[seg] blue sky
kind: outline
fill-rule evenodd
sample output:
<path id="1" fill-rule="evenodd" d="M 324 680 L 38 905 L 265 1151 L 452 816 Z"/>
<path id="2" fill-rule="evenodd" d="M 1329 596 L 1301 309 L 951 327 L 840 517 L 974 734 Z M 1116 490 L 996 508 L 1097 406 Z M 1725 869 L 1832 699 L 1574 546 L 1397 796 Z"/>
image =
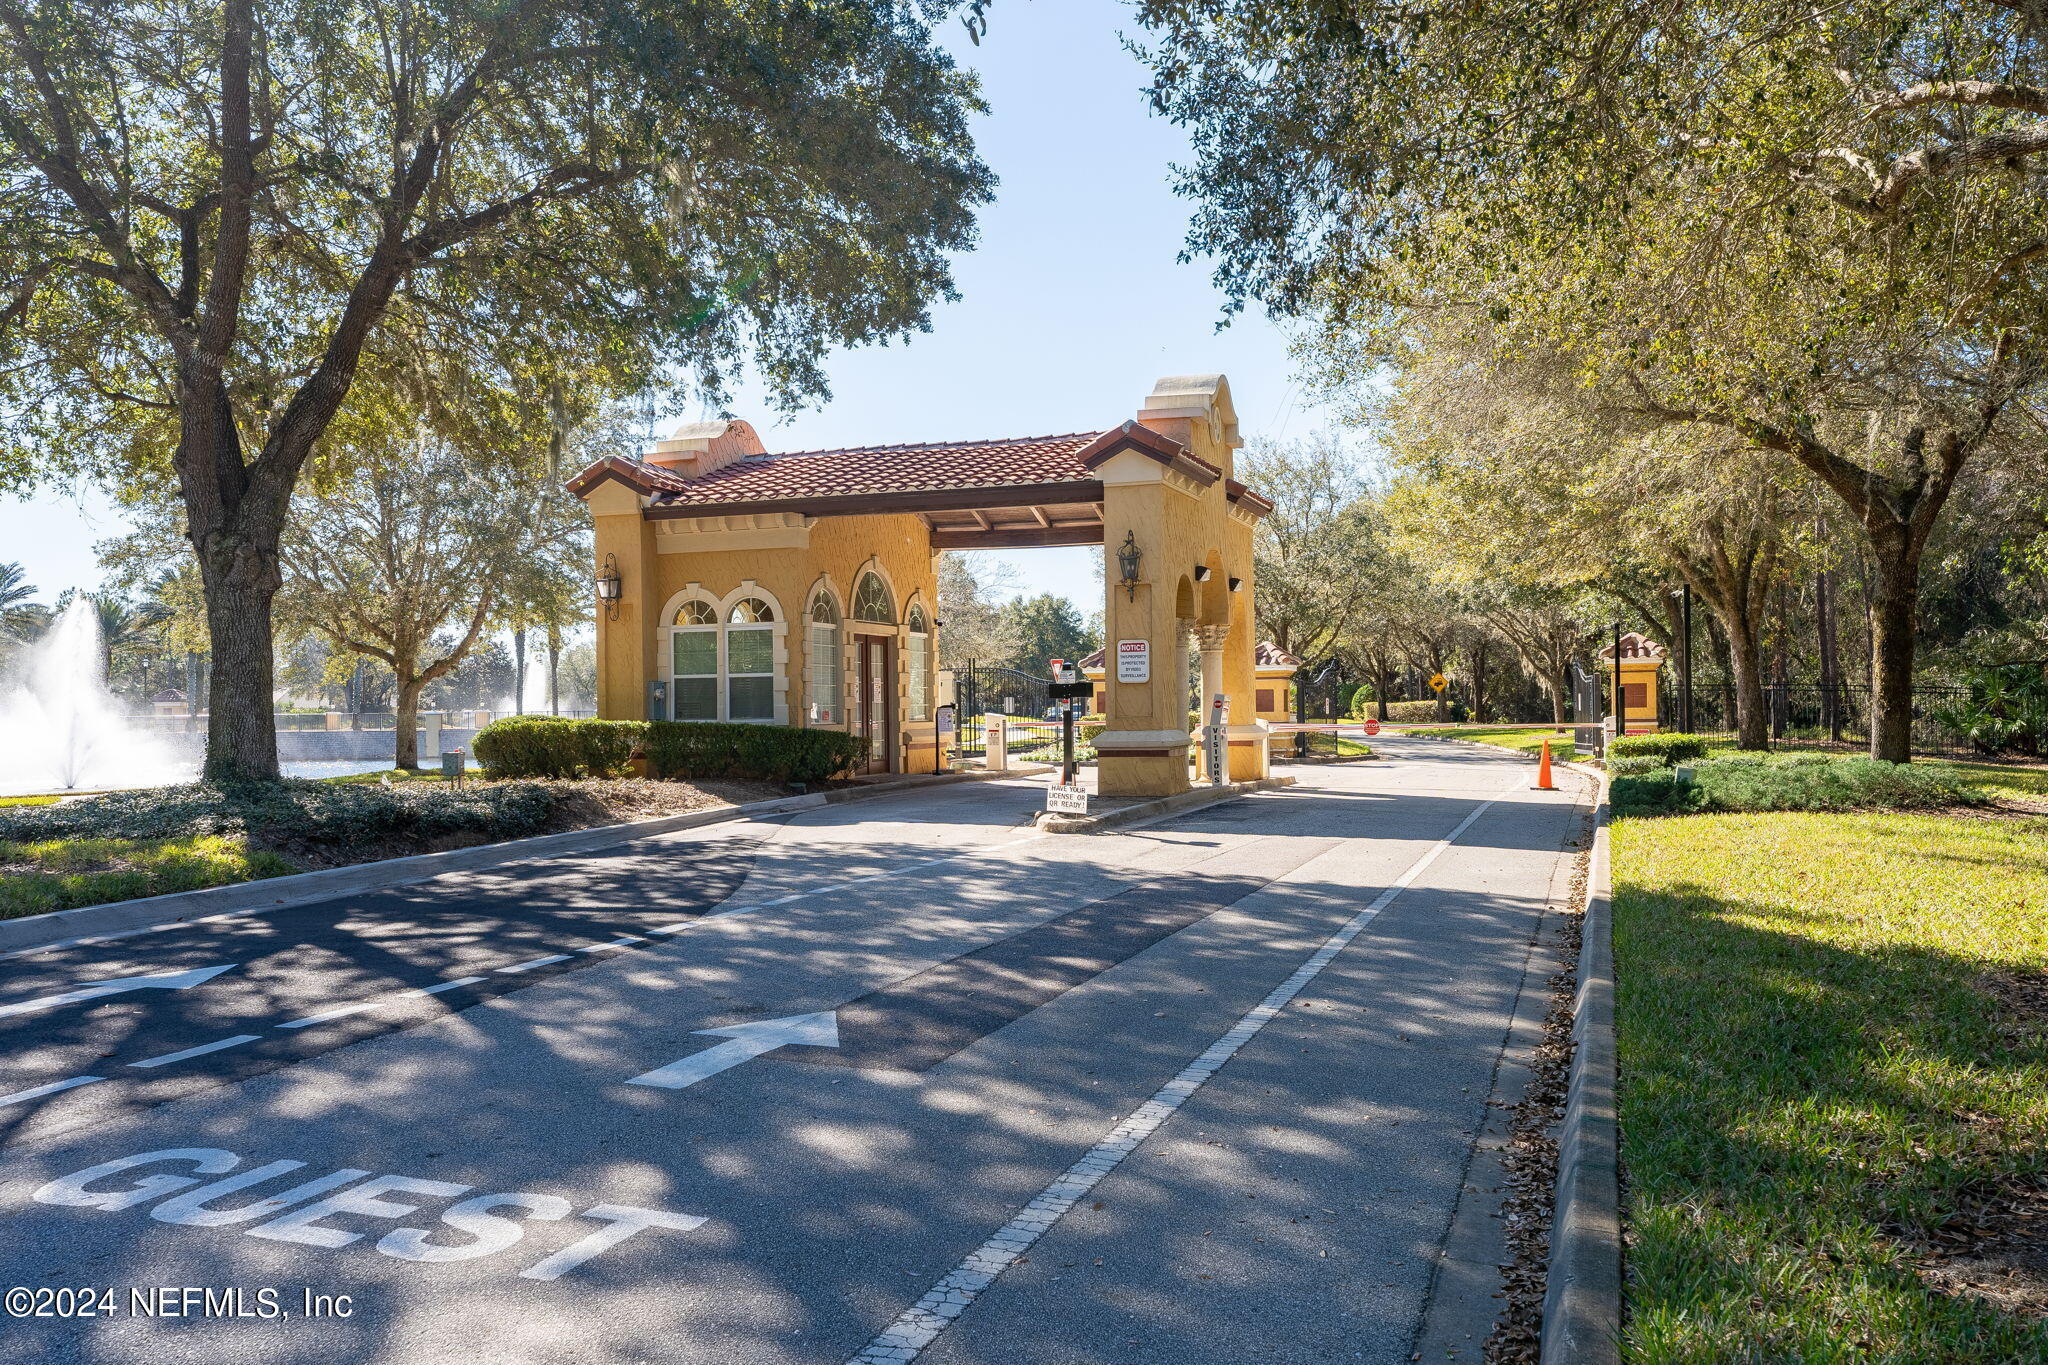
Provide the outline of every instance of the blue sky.
<path id="1" fill-rule="evenodd" d="M 1260 315 L 1241 316 L 1219 334 L 1222 304 L 1203 263 L 1177 264 L 1190 206 L 1169 189 L 1170 164 L 1188 156 L 1182 133 L 1148 113 L 1145 70 L 1122 47 L 1118 33 L 1135 29 L 1126 6 L 1106 0 L 1004 0 L 993 8 L 989 36 L 975 48 L 949 20 L 947 44 L 983 76 L 991 111 L 975 129 L 980 150 L 1001 179 L 997 201 L 983 215 L 980 247 L 956 263 L 960 301 L 935 310 L 933 331 L 900 345 L 843 353 L 830 365 L 832 401 L 775 424 L 762 392 L 743 385 L 733 396 L 734 413 L 755 422 L 770 450 L 1028 435 L 1098 429 L 1131 417 L 1161 375 L 1223 371 L 1229 375 L 1245 436 L 1301 436 L 1322 420 L 1293 386 L 1285 334 Z M 21 561 L 47 601 L 64 587 L 99 583 L 90 542 L 118 532 L 121 523 L 102 496 L 45 493 L 23 501 L 0 499 L 0 559 Z M 1007 554 L 1021 590 L 1058 592 L 1096 611 L 1101 604 L 1087 549 L 1051 549 Z"/>

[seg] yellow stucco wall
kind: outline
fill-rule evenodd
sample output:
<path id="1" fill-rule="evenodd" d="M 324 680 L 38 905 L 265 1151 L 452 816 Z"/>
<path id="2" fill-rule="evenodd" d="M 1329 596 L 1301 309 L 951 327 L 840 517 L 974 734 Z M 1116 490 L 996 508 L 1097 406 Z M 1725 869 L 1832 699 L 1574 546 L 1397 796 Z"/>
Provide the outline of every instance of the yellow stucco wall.
<path id="1" fill-rule="evenodd" d="M 620 567 L 622 591 L 617 620 L 598 617 L 599 712 L 606 717 L 641 718 L 646 715 L 646 683 L 670 676 L 666 629 L 683 602 L 695 597 L 726 605 L 745 595 L 761 596 L 776 612 L 777 721 L 795 726 L 846 729 L 846 699 L 854 688 L 855 638 L 862 633 L 894 640 L 897 734 L 887 763 L 890 771 L 933 772 L 939 768 L 935 721 L 908 718 L 908 622 L 911 606 L 920 605 L 932 630 L 927 666 L 934 668 L 938 650 L 935 563 L 926 524 L 914 515 L 830 518 L 771 532 L 715 530 L 661 531 L 640 517 L 636 497 L 630 513 L 605 513 L 606 488 L 592 493 L 597 563 L 614 554 Z M 841 704 L 829 722 L 811 720 L 810 712 L 808 612 L 815 590 L 832 593 L 841 614 Z M 852 620 L 852 597 L 858 577 L 873 568 L 890 587 L 896 625 L 881 628 Z M 937 707 L 935 678 L 928 705 Z"/>

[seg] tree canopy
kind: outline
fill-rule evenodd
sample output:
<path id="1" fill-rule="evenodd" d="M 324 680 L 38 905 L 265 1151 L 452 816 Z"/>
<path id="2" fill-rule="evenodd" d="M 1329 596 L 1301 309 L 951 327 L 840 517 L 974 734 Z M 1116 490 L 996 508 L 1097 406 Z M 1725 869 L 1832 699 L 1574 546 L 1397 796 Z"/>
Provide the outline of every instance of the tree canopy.
<path id="1" fill-rule="evenodd" d="M 357 383 L 451 357 L 531 422 L 547 411 L 559 362 L 605 373 L 614 389 L 679 378 L 716 402 L 735 365 L 751 361 L 789 403 L 825 390 L 819 359 L 829 347 L 886 339 L 926 327 L 931 300 L 951 296 L 948 254 L 968 247 L 992 183 L 966 132 L 976 88 L 931 39 L 928 8 L 885 0 L 830 0 L 764 7 L 705 0 L 513 0 L 485 7 L 442 0 L 268 1 L 0 0 L 0 477 L 17 486 L 48 477 L 177 478 L 206 593 L 214 675 L 209 774 L 272 777 L 270 600 L 280 582 L 277 549 L 297 480 Z"/>

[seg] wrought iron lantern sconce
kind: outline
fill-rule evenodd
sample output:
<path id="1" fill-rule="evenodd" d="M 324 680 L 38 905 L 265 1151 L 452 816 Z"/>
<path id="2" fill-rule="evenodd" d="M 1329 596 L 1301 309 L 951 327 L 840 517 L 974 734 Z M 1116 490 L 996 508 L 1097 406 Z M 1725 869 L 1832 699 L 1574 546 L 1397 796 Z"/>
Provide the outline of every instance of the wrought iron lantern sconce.
<path id="1" fill-rule="evenodd" d="M 1228 592 L 1237 593 L 1241 591 L 1243 586 L 1243 582 L 1242 578 L 1232 576 L 1227 579 Z"/>
<path id="2" fill-rule="evenodd" d="M 595 582 L 597 598 L 605 607 L 607 619 L 618 619 L 620 601 L 622 596 L 622 580 L 615 556 L 607 553 L 603 567 L 596 577 Z"/>
<path id="3" fill-rule="evenodd" d="M 1205 583 L 1211 579 L 1213 572 L 1209 566 L 1198 564 L 1194 569 L 1194 581 L 1198 583 Z"/>
<path id="4" fill-rule="evenodd" d="M 1135 601 L 1135 588 L 1139 581 L 1139 569 L 1143 551 L 1135 543 L 1134 532 L 1127 530 L 1126 539 L 1116 553 L 1120 571 L 1121 581 L 1127 591 L 1127 600 Z"/>

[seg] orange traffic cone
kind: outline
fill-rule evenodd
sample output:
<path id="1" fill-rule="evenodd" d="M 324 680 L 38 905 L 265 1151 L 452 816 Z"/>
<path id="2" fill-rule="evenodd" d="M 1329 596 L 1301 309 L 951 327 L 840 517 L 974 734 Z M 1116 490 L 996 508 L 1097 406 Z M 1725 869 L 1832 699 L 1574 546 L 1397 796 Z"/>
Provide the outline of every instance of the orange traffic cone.
<path id="1" fill-rule="evenodd" d="M 1538 779 L 1534 789 L 1549 791 L 1557 789 L 1552 782 L 1550 740 L 1546 738 L 1542 741 L 1540 754 Z"/>

